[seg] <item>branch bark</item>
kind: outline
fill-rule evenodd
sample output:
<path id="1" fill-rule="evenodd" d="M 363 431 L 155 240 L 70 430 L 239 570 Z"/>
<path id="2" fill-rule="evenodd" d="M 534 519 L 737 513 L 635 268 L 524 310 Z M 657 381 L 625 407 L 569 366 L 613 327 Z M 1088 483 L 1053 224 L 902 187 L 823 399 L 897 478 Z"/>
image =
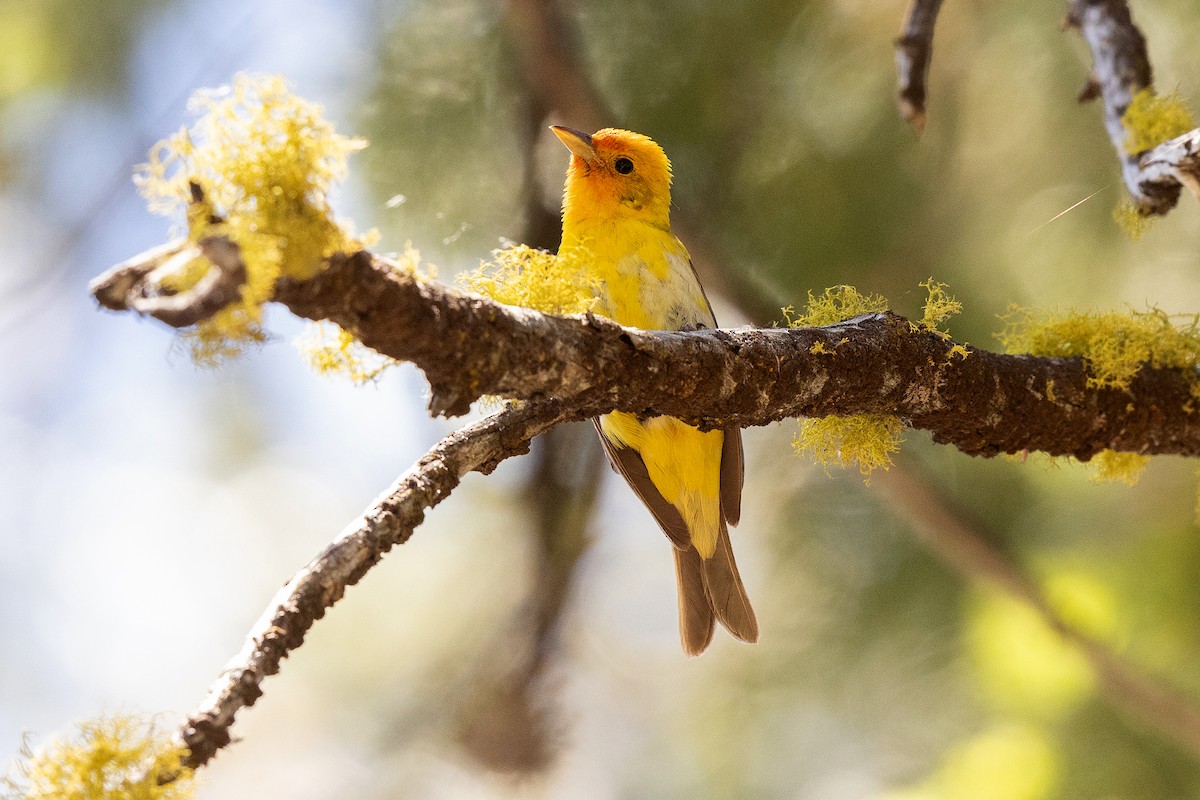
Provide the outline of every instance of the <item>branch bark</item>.
<path id="1" fill-rule="evenodd" d="M 914 0 L 906 18 L 903 34 L 895 40 L 898 81 L 898 103 L 901 115 L 914 127 L 919 136 L 923 131 L 926 121 L 926 103 L 928 74 L 931 61 L 934 27 L 943 0 Z"/>
<path id="2" fill-rule="evenodd" d="M 242 651 L 233 658 L 197 709 L 187 718 L 177 736 L 189 753 L 184 765 L 194 769 L 204 765 L 231 740 L 229 730 L 238 712 L 260 698 L 263 679 L 279 671 L 281 660 L 301 644 L 309 628 L 393 546 L 406 542 L 427 511 L 448 496 L 467 472 L 489 473 L 504 459 L 527 452 L 530 438 L 564 421 L 562 406 L 552 401 L 505 409 L 444 438 L 401 477 L 329 546 L 283 586 L 251 630 Z"/>
<path id="3" fill-rule="evenodd" d="M 417 364 L 432 386 L 431 411 L 446 415 L 462 414 L 484 393 L 523 400 L 560 399 L 572 419 L 583 419 L 612 411 L 674 416 L 707 429 L 762 425 L 786 418 L 871 413 L 894 415 L 969 454 L 985 456 L 1034 450 L 1086 460 L 1103 449 L 1153 454 L 1200 455 L 1200 417 L 1193 408 L 1190 377 L 1179 370 L 1144 367 L 1125 390 L 1092 388 L 1083 359 L 1004 355 L 973 348 L 965 358 L 954 352 L 955 342 L 890 313 L 869 314 L 823 328 L 718 330 L 683 333 L 631 330 L 598 316 L 557 317 L 494 303 L 400 271 L 380 257 L 360 252 L 333 258 L 327 268 L 311 281 L 279 283 L 275 299 L 301 317 L 335 322 L 384 355 Z"/>
<path id="4" fill-rule="evenodd" d="M 872 478 L 872 485 L 886 497 L 889 507 L 910 525 L 918 542 L 958 573 L 985 584 L 990 584 L 1031 606 L 1051 628 L 1085 657 L 1097 679 L 1097 689 L 1110 704 L 1194 757 L 1200 757 L 1200 711 L 1195 700 L 1161 684 L 1103 644 L 1066 620 L 1051 604 L 1036 582 L 1013 560 L 993 544 L 966 515 L 954 508 L 909 470 L 893 469 Z"/>
<path id="5" fill-rule="evenodd" d="M 1153 85 L 1153 76 L 1144 36 L 1134 23 L 1125 0 L 1070 0 L 1065 25 L 1078 29 L 1092 51 L 1094 66 L 1088 84 L 1080 96 L 1083 101 L 1099 96 L 1103 101 L 1105 126 L 1122 168 L 1123 179 L 1141 213 L 1145 215 L 1165 215 L 1177 204 L 1181 187 L 1186 186 L 1200 199 L 1200 160 L 1196 155 L 1200 147 L 1200 128 L 1163 144 L 1146 153 L 1128 153 L 1126 146 L 1130 133 L 1123 118 L 1136 93 Z"/>

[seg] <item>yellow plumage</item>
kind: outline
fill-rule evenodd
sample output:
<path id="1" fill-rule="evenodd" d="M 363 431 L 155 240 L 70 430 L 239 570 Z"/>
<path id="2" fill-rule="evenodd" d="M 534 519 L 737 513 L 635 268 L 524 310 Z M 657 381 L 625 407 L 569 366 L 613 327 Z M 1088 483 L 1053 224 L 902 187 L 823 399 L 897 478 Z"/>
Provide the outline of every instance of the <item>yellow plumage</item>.
<path id="1" fill-rule="evenodd" d="M 645 135 L 608 128 L 591 135 L 555 126 L 553 130 L 573 153 L 564 191 L 562 252 L 571 251 L 576 260 L 588 265 L 590 279 L 599 287 L 596 311 L 626 326 L 650 329 L 679 330 L 716 327 L 716 322 L 683 244 L 670 232 L 670 164 L 661 148 Z M 735 636 L 751 642 L 757 640 L 757 624 L 734 563 L 726 526 L 738 520 L 742 474 L 740 431 L 702 431 L 667 416 L 641 420 L 628 413 L 611 413 L 596 422 L 614 466 L 625 476 L 675 545 L 682 637 L 685 650 L 694 655 L 702 651 L 710 641 L 714 620 L 720 620 Z"/>

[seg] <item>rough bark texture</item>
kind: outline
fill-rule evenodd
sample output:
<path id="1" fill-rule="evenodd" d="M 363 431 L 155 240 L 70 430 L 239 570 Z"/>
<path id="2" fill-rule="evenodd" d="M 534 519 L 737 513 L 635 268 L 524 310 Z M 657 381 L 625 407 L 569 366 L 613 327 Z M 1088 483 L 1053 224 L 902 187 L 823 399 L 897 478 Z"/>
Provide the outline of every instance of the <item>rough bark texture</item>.
<path id="1" fill-rule="evenodd" d="M 888 312 L 867 315 L 822 328 L 717 330 L 680 333 L 630 330 L 597 316 L 556 317 L 494 303 L 397 270 L 386 260 L 361 252 L 335 259 L 312 281 L 280 283 L 275 298 L 301 317 L 335 322 L 382 354 L 419 365 L 432 385 L 431 411 L 448 416 L 465 413 L 473 401 L 486 394 L 533 401 L 556 397 L 572 419 L 585 419 L 614 410 L 676 417 L 707 429 L 762 425 L 785 418 L 872 413 L 894 415 L 969 454 L 986 456 L 1032 450 L 1087 459 L 1104 449 L 1153 454 L 1200 455 L 1200 417 L 1194 412 L 1189 377 L 1179 370 L 1144 368 L 1126 390 L 1090 388 L 1083 359 L 1006 355 L 973 348 L 966 357 L 954 353 L 955 342 Z M 110 283 L 97 282 L 92 290 L 114 308 Z"/>
<path id="2" fill-rule="evenodd" d="M 1121 164 L 1124 181 L 1140 211 L 1147 215 L 1168 213 L 1177 203 L 1182 185 L 1188 185 L 1194 192 L 1200 167 L 1195 160 L 1197 130 L 1145 153 L 1128 153 L 1125 144 L 1130 134 L 1122 119 L 1135 94 L 1153 84 L 1153 77 L 1144 36 L 1134 23 L 1125 0 L 1070 0 L 1066 24 L 1079 30 L 1092 52 L 1094 65 L 1092 74 L 1081 98 L 1085 100 L 1099 96 L 1103 101 L 1105 126 Z M 1166 146 L 1188 138 L 1191 147 L 1183 150 Z"/>
<path id="3" fill-rule="evenodd" d="M 966 359 L 951 353 L 954 342 L 889 313 L 872 314 L 820 329 L 744 329 L 675 333 L 629 330 L 599 316 L 554 317 L 501 305 L 395 272 L 380 260 L 363 253 L 339 260 L 315 280 L 282 286 L 277 299 L 302 317 L 333 320 L 381 353 L 422 367 L 432 387 L 431 410 L 444 414 L 460 414 L 482 393 L 524 399 L 561 398 L 577 419 L 617 409 L 642 414 L 668 414 L 708 428 L 761 425 L 788 417 L 880 413 L 895 415 L 970 454 L 988 456 L 1032 450 L 1087 459 L 1103 448 L 1146 453 L 1200 454 L 1200 417 L 1190 411 L 1190 383 L 1181 371 L 1144 368 L 1127 391 L 1091 389 L 1082 359 L 1005 355 L 972 348 Z"/>
<path id="4" fill-rule="evenodd" d="M 447 497 L 467 472 L 490 473 L 501 460 L 527 452 L 530 438 L 562 421 L 563 417 L 556 403 L 543 403 L 505 410 L 470 425 L 442 440 L 395 483 L 330 545 L 282 587 L 251 631 L 241 652 L 232 659 L 204 700 L 182 725 L 179 737 L 189 752 L 185 767 L 200 768 L 230 741 L 230 728 L 238 711 L 253 704 L 262 695 L 261 682 L 278 671 L 283 657 L 301 645 L 309 628 L 392 547 L 407 541 L 428 510 Z"/>

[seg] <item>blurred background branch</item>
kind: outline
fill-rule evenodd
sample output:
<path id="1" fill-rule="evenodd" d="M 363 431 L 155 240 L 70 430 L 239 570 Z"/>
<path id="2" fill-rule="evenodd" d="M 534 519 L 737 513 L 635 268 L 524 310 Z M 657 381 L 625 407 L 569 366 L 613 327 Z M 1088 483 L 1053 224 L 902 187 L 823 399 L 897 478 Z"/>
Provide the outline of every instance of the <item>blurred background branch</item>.
<path id="1" fill-rule="evenodd" d="M 898 79 L 898 102 L 900 113 L 914 128 L 919 135 L 924 131 L 926 116 L 927 83 L 932 55 L 934 28 L 941 5 L 941 0 L 914 0 L 905 19 L 903 33 L 895 42 Z"/>
<path id="2" fill-rule="evenodd" d="M 1136 129 L 1128 113 L 1141 94 L 1149 93 L 1141 101 L 1146 104 L 1153 93 L 1153 72 L 1144 35 L 1134 23 L 1126 0 L 1070 0 L 1066 25 L 1080 31 L 1093 55 L 1093 70 L 1081 99 L 1091 99 L 1098 95 L 1103 101 L 1105 126 L 1120 163 L 1124 182 L 1139 212 L 1145 216 L 1166 214 L 1177 204 L 1181 186 L 1186 185 L 1195 193 L 1200 184 L 1200 164 L 1194 163 L 1196 130 L 1169 147 L 1149 157 L 1158 168 L 1148 170 L 1145 150 L 1159 142 L 1138 143 L 1143 133 Z M 1163 168 L 1168 162 L 1173 169 Z"/>

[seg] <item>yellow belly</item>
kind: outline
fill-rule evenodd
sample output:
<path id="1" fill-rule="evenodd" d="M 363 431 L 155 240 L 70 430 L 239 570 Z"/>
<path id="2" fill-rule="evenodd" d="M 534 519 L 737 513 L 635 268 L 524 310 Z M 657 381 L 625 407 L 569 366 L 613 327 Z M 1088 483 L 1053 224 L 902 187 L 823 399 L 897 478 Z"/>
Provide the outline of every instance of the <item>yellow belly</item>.
<path id="1" fill-rule="evenodd" d="M 638 452 L 646 466 L 650 478 L 665 500 L 678 510 L 688 527 L 694 545 L 702 557 L 710 558 L 715 550 L 721 515 L 719 496 L 721 454 L 724 436 L 722 431 L 702 432 L 671 417 L 655 417 L 642 422 L 633 414 L 615 412 L 600 418 L 600 425 L 604 435 L 619 445 L 632 448 Z"/>
<path id="2" fill-rule="evenodd" d="M 579 248 L 580 258 L 598 287 L 597 312 L 628 326 L 646 329 L 677 330 L 687 327 L 715 327 L 715 321 L 683 245 L 671 233 L 643 225 L 616 224 L 564 240 L 564 248 Z M 617 412 L 600 418 L 601 431 L 613 442 L 637 451 L 646 465 L 649 476 L 665 500 L 679 511 L 691 534 L 693 544 L 702 557 L 709 558 L 715 551 L 721 516 L 719 493 L 721 454 L 724 436 L 722 431 L 702 432 L 671 417 L 658 417 L 643 421 L 631 414 Z M 594 249 L 591 243 L 603 243 Z"/>

